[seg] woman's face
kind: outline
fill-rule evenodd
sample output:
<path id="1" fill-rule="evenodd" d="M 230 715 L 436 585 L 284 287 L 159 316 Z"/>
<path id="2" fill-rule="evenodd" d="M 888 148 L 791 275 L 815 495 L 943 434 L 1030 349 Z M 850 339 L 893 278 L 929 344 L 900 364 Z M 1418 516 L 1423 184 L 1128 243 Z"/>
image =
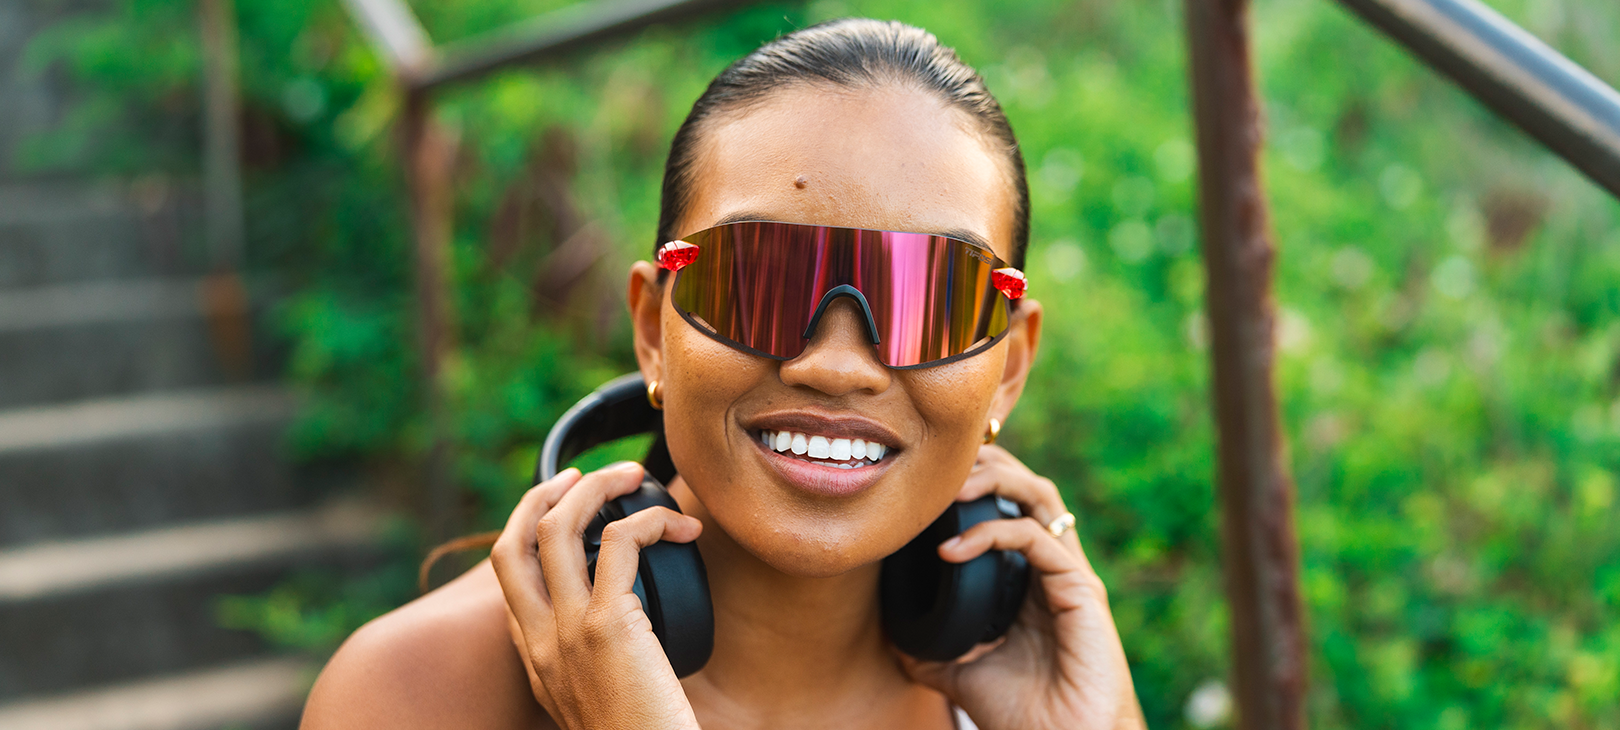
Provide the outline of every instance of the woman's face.
<path id="1" fill-rule="evenodd" d="M 733 541 L 778 570 L 804 576 L 833 576 L 886 557 L 914 537 L 954 499 L 972 465 L 990 417 L 1005 419 L 1022 387 L 1038 336 L 1039 304 L 1024 300 L 1005 339 L 990 350 L 942 366 L 894 371 L 878 361 L 849 298 L 835 300 L 802 355 L 785 363 L 741 352 L 699 333 L 675 312 L 650 263 L 632 271 L 630 299 L 643 374 L 662 383 L 669 448 L 680 473 L 711 518 Z M 685 234 L 741 218 L 833 226 L 971 236 L 990 243 L 1000 257 L 1010 261 L 1015 202 L 1006 163 L 992 154 L 966 114 L 948 107 L 932 94 L 903 87 L 844 89 L 800 84 L 774 92 L 758 105 L 713 118 L 698 144 L 691 202 L 678 228 Z M 761 444 L 761 431 L 877 440 L 890 449 L 878 464 L 852 469 L 821 466 Z"/>

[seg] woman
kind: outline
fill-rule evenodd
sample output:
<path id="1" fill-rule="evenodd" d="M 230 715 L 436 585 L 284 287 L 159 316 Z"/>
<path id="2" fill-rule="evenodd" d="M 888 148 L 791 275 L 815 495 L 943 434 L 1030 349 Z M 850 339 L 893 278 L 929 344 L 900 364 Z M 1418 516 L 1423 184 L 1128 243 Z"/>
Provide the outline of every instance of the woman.
<path id="1" fill-rule="evenodd" d="M 664 183 L 659 242 L 700 241 L 660 247 L 658 260 L 633 265 L 627 290 L 638 361 L 652 400 L 664 409 L 669 451 L 680 474 L 668 487 L 684 514 L 652 508 L 615 523 L 606 531 L 594 585 L 587 579 L 580 533 L 605 502 L 637 488 L 642 467 L 626 463 L 584 475 L 573 469 L 533 488 L 520 501 L 488 560 L 445 586 L 363 627 L 336 653 L 311 692 L 304 728 L 916 728 L 1053 729 L 1137 727 L 1141 716 L 1103 585 L 1089 566 L 1056 488 L 990 442 L 1020 396 L 1039 342 L 1041 310 L 1035 300 L 981 301 L 980 328 L 914 338 L 921 317 L 871 306 L 872 291 L 826 298 L 808 334 L 729 329 L 703 302 L 752 296 L 755 318 L 805 305 L 781 290 L 692 292 L 702 278 L 669 276 L 693 255 L 736 255 L 736 266 L 762 271 L 799 250 L 725 248 L 739 221 L 756 221 L 782 245 L 805 246 L 842 228 L 928 233 L 943 249 L 988 265 L 1021 267 L 1029 226 L 1023 162 L 1005 117 L 976 74 L 928 33 L 896 23 L 845 19 L 798 31 L 766 45 L 722 73 L 697 102 L 673 143 Z M 963 562 L 994 548 L 1021 552 L 1032 566 L 1032 588 L 1015 625 L 1002 642 L 980 646 L 956 662 L 919 662 L 894 651 L 879 626 L 879 562 L 912 539 L 951 503 L 992 493 L 1017 501 L 1029 517 L 982 524 L 937 548 L 946 561 Z M 682 680 L 674 675 L 631 588 L 640 549 L 660 540 L 697 543 L 706 566 L 716 613 L 714 655 L 702 670 Z M 1021 281 L 989 297 L 1021 295 Z"/>

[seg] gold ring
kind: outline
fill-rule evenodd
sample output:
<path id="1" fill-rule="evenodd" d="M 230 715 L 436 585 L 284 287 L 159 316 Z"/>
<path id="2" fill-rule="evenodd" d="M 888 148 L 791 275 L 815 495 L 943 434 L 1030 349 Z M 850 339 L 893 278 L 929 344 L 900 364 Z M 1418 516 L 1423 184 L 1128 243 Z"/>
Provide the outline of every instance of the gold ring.
<path id="1" fill-rule="evenodd" d="M 1066 512 L 1062 515 L 1052 520 L 1046 527 L 1047 531 L 1054 537 L 1061 537 L 1072 529 L 1073 529 L 1076 523 L 1076 517 L 1071 513 Z"/>

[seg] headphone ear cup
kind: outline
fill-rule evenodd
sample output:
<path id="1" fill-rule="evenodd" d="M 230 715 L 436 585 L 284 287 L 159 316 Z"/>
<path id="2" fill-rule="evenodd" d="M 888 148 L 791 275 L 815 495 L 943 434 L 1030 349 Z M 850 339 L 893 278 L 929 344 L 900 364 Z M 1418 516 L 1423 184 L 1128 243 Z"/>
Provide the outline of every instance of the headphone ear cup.
<path id="1" fill-rule="evenodd" d="M 714 614 L 704 564 L 695 544 L 660 541 L 642 550 L 634 590 L 677 677 L 687 677 L 704 667 L 713 652 Z M 608 502 L 585 530 L 585 544 L 589 570 L 593 580 L 602 531 L 608 523 L 650 507 L 663 506 L 680 513 L 679 506 L 660 483 L 649 475 L 638 490 Z"/>
<path id="2" fill-rule="evenodd" d="M 953 503 L 944 514 L 898 552 L 886 559 L 882 565 L 881 590 L 883 624 L 890 639 L 905 654 L 924 661 L 949 661 L 962 656 L 977 644 L 998 639 L 1011 627 L 1027 593 L 1029 570 L 1027 560 L 1018 552 L 993 550 L 962 564 L 949 563 L 937 556 L 939 544 L 984 521 L 1020 517 L 1017 507 L 1001 498 L 989 496 L 967 503 Z"/>

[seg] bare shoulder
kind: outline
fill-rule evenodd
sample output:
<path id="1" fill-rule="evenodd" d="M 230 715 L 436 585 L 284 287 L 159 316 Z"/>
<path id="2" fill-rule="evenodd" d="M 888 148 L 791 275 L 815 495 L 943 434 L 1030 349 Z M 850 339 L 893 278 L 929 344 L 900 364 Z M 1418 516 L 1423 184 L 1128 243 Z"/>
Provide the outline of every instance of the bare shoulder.
<path id="1" fill-rule="evenodd" d="M 320 674 L 305 708 L 301 730 L 324 730 L 328 728 L 552 728 L 552 723 L 533 698 L 521 659 L 511 641 L 504 599 L 488 560 L 448 584 L 363 626 L 347 639 Z"/>

